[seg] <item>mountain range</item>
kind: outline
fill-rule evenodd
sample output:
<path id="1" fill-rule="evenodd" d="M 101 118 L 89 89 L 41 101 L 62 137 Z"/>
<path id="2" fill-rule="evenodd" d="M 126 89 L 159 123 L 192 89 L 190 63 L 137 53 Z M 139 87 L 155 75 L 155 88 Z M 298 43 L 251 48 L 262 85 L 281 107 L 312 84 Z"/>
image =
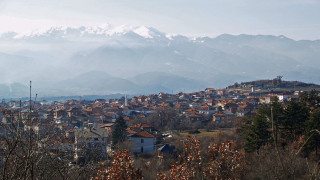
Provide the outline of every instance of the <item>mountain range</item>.
<path id="1" fill-rule="evenodd" d="M 285 80 L 296 80 L 320 84 L 320 40 L 294 40 L 284 36 L 262 35 L 236 35 L 224 34 L 217 37 L 189 37 L 181 35 L 170 35 L 159 31 L 151 27 L 142 26 L 136 27 L 126 25 L 115 27 L 108 25 L 93 27 L 53 27 L 49 29 L 40 30 L 27 34 L 21 34 L 10 32 L 0 35 L 0 63 L 1 67 L 0 74 L 0 97 L 20 97 L 28 95 L 28 86 L 29 80 L 33 80 L 33 90 L 41 96 L 100 95 L 119 93 L 133 94 L 184 91 L 188 92 L 210 87 L 221 88 L 233 83 L 261 79 L 272 79 L 278 75 L 283 75 Z"/>

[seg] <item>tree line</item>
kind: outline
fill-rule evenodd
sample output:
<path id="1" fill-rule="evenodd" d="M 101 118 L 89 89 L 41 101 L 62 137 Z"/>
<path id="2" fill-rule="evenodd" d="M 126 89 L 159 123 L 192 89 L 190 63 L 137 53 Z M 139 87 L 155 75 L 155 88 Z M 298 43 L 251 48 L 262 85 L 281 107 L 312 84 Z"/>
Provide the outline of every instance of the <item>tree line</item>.
<path id="1" fill-rule="evenodd" d="M 313 89 L 310 93 L 305 92 L 300 96 L 299 100 L 293 99 L 286 103 L 280 103 L 277 98 L 270 104 L 266 104 L 260 107 L 255 115 L 248 116 L 242 120 L 239 130 L 240 130 L 245 142 L 244 149 L 248 152 L 256 152 L 263 146 L 274 142 L 280 146 L 285 146 L 299 140 L 303 141 L 305 143 L 303 149 L 306 154 L 313 152 L 318 153 L 320 142 L 320 136 L 319 132 L 320 126 L 320 100 L 319 93 Z"/>

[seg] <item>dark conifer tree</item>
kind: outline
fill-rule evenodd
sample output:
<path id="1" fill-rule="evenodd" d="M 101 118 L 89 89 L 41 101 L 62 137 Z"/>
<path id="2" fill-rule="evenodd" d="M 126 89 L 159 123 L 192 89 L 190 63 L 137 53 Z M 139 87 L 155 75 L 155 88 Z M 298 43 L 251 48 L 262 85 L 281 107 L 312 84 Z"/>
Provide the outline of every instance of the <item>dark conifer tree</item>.
<path id="1" fill-rule="evenodd" d="M 315 150 L 317 154 L 320 144 L 320 133 L 319 135 L 320 127 L 320 108 L 319 108 L 315 110 L 314 110 L 310 116 L 310 118 L 307 122 L 307 129 L 306 138 L 308 141 L 306 147 L 306 149 L 310 151 Z"/>
<path id="2" fill-rule="evenodd" d="M 124 142 L 125 141 L 127 137 L 127 133 L 126 132 L 127 126 L 125 120 L 120 116 L 116 121 L 114 125 L 114 130 L 113 128 L 112 135 L 113 145 L 115 145 L 120 142 Z"/>
<path id="3" fill-rule="evenodd" d="M 284 116 L 282 124 L 284 126 L 284 130 L 285 130 L 284 134 L 292 140 L 297 140 L 297 138 L 301 135 L 305 133 L 306 125 L 305 121 L 306 122 L 309 116 L 309 113 L 307 107 L 302 103 L 294 100 L 290 100 L 287 106 L 284 110 Z"/>
<path id="4" fill-rule="evenodd" d="M 263 146 L 269 141 L 271 137 L 271 133 L 268 130 L 270 124 L 267 121 L 267 117 L 261 114 L 259 114 L 254 117 L 254 118 L 251 126 L 249 126 L 246 132 L 245 139 L 245 150 L 248 152 L 253 152 L 258 150 Z"/>

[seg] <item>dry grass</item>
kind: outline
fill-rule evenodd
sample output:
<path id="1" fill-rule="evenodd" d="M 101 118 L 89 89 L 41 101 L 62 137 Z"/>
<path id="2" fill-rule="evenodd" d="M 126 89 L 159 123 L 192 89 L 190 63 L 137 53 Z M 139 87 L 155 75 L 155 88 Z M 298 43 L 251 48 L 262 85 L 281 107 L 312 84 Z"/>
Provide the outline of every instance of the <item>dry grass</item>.
<path id="1" fill-rule="evenodd" d="M 205 129 L 199 129 L 200 133 L 195 134 L 191 134 L 187 131 L 183 131 L 179 133 L 179 136 L 189 136 L 187 135 L 191 136 L 200 137 L 206 136 L 211 137 L 228 136 L 230 136 L 234 134 L 234 130 L 231 128 L 229 129 L 222 129 L 210 131 L 206 131 Z"/>

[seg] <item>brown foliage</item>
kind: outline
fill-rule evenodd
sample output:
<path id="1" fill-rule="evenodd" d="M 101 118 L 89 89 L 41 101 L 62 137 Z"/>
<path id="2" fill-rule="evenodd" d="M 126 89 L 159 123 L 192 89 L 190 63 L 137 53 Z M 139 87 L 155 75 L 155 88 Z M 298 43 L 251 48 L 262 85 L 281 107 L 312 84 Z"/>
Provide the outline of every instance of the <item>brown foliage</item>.
<path id="1" fill-rule="evenodd" d="M 127 150 L 121 150 L 123 151 L 116 152 L 114 155 L 114 159 L 112 163 L 112 166 L 105 169 L 100 169 L 97 174 L 97 177 L 93 178 L 96 180 L 138 180 L 143 178 L 142 174 L 140 169 L 135 170 L 134 166 L 134 162 L 130 154 Z"/>
<path id="2" fill-rule="evenodd" d="M 240 179 L 242 174 L 243 169 L 241 165 L 241 161 L 243 157 L 241 153 L 233 148 L 231 142 L 228 142 L 219 144 L 214 143 L 209 146 L 208 154 L 210 155 L 210 162 L 208 162 L 205 166 L 203 170 L 203 177 L 206 179 Z"/>
<path id="3" fill-rule="evenodd" d="M 208 152 L 207 152 L 210 158 L 208 162 L 202 157 L 200 149 L 200 141 L 194 138 L 188 137 L 184 145 L 184 155 L 179 155 L 180 162 L 175 162 L 170 169 L 170 173 L 169 177 L 164 173 L 159 173 L 158 175 L 160 180 L 169 180 L 167 179 L 177 180 L 184 179 L 182 180 L 199 179 L 240 179 L 242 174 L 243 170 L 241 163 L 243 156 L 239 151 L 235 150 L 231 142 L 222 143 L 220 144 L 212 143 L 209 147 Z"/>
<path id="4" fill-rule="evenodd" d="M 195 178 L 199 175 L 201 166 L 202 164 L 202 159 L 200 153 L 200 141 L 196 139 L 189 136 L 188 136 L 186 141 L 184 144 L 184 151 L 185 151 L 184 155 L 179 155 L 179 158 L 181 162 L 180 164 L 176 162 L 173 164 L 170 170 L 170 178 L 174 180 L 185 179 L 191 179 Z"/>

